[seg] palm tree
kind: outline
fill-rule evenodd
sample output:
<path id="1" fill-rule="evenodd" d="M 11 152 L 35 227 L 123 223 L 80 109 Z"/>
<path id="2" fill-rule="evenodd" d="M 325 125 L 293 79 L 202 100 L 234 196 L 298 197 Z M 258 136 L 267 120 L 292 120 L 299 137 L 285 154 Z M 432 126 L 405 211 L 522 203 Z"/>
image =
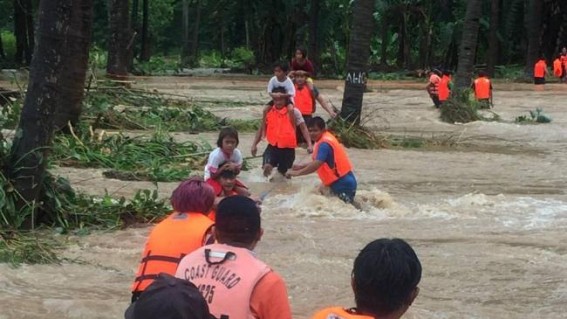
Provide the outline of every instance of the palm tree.
<path id="1" fill-rule="evenodd" d="M 528 32 L 528 41 L 527 58 L 525 70 L 525 74 L 528 79 L 533 78 L 533 67 L 539 56 L 542 52 L 541 47 L 541 26 L 543 5 L 543 1 L 539 0 L 531 0 L 529 4 L 527 23 L 526 24 Z"/>
<path id="2" fill-rule="evenodd" d="M 20 195 L 17 210 L 32 213 L 26 217 L 28 227 L 33 226 L 35 221 L 43 217 L 36 211 L 42 191 L 42 183 L 45 177 L 48 149 L 51 145 L 54 128 L 53 124 L 58 102 L 62 100 L 61 86 L 68 74 L 63 73 L 73 50 L 69 43 L 78 39 L 70 35 L 73 24 L 71 22 L 80 11 L 92 12 L 93 0 L 51 0 L 49 1 L 40 1 L 39 20 L 37 42 L 32 60 L 27 92 L 11 151 L 10 160 L 5 175 L 12 180 L 15 189 Z M 80 13 L 79 17 L 83 18 L 84 30 L 90 30 L 92 19 L 86 18 L 93 15 Z"/>
<path id="3" fill-rule="evenodd" d="M 108 48 L 107 71 L 107 75 L 113 77 L 115 76 L 120 77 L 127 76 L 130 63 L 130 59 L 132 47 L 133 44 L 129 18 L 129 0 L 111 0 L 108 2 L 109 6 L 109 31 Z"/>
<path id="4" fill-rule="evenodd" d="M 478 42 L 479 21 L 482 14 L 482 0 L 468 0 L 463 28 L 462 38 L 459 53 L 458 64 L 456 78 L 456 89 L 463 89 L 470 86 L 476 55 L 476 50 Z"/>
<path id="5" fill-rule="evenodd" d="M 340 114 L 341 118 L 351 122 L 359 123 L 361 114 L 363 95 L 365 88 L 370 50 L 370 42 L 374 27 L 374 0 L 354 0 L 353 15 L 347 59 L 347 71 L 345 83 L 345 89 L 343 97 L 342 109 Z"/>

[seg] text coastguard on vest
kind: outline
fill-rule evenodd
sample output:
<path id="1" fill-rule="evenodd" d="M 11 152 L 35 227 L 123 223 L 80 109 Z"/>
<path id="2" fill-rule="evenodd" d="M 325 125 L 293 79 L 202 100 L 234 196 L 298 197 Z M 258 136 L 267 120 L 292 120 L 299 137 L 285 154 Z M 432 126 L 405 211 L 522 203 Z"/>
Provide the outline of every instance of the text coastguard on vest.
<path id="1" fill-rule="evenodd" d="M 159 273 L 163 272 L 171 275 L 175 274 L 178 264 L 184 256 L 202 246 L 205 234 L 214 223 L 208 217 L 201 213 L 190 212 L 181 214 L 177 213 L 172 214 L 158 225 L 151 233 L 146 244 L 142 259 L 138 268 L 135 280 L 132 286 L 132 292 L 140 292 L 145 290 L 153 281 Z"/>
<path id="2" fill-rule="evenodd" d="M 475 87 L 475 97 L 478 99 L 489 99 L 490 97 L 490 80 L 486 77 L 479 77 L 474 81 Z"/>
<path id="3" fill-rule="evenodd" d="M 296 130 L 289 116 L 286 106 L 278 110 L 274 105 L 266 115 L 266 137 L 270 145 L 280 148 L 294 148 L 297 146 L 296 135 Z"/>
<path id="4" fill-rule="evenodd" d="M 344 148 L 334 136 L 326 130 L 319 141 L 315 145 L 312 157 L 315 161 L 320 144 L 324 142 L 328 144 L 332 148 L 335 164 L 335 168 L 330 168 L 328 164 L 324 163 L 318 168 L 317 173 L 323 184 L 323 185 L 328 186 L 347 174 L 352 170 L 352 165 Z"/>
<path id="5" fill-rule="evenodd" d="M 255 257 L 254 253 L 247 249 L 223 244 L 215 244 L 202 247 L 185 257 L 180 263 L 175 276 L 190 281 L 196 285 L 209 305 L 210 312 L 217 318 L 232 319 L 254 319 L 249 306 L 251 296 L 256 285 L 271 269 L 264 263 Z"/>

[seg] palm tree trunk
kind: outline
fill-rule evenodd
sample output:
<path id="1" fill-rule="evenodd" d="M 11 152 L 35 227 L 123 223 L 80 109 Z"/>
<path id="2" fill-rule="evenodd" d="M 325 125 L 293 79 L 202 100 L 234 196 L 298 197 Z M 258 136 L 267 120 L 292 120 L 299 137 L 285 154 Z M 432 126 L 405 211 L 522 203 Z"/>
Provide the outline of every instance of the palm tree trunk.
<path id="1" fill-rule="evenodd" d="M 132 35 L 129 20 L 129 0 L 109 0 L 109 34 L 108 47 L 107 76 L 120 78 L 127 76 L 130 63 L 131 37 Z"/>
<path id="2" fill-rule="evenodd" d="M 309 50 L 308 54 L 310 59 L 313 63 L 316 68 L 319 64 L 318 40 L 318 28 L 319 20 L 320 0 L 312 0 L 310 9 L 309 18 Z"/>
<path id="3" fill-rule="evenodd" d="M 353 15 L 347 59 L 347 71 L 343 99 L 342 108 L 340 116 L 344 119 L 358 124 L 360 121 L 362 107 L 363 95 L 365 88 L 370 52 L 370 42 L 374 26 L 374 0 L 354 0 Z"/>
<path id="4" fill-rule="evenodd" d="M 91 40 L 93 17 L 93 0 L 74 0 L 77 4 L 72 7 L 72 15 L 69 23 L 70 27 L 65 44 L 67 51 L 63 57 L 65 63 L 62 69 L 59 84 L 59 92 L 57 100 L 57 110 L 55 115 L 54 124 L 55 130 L 60 130 L 66 128 L 69 123 L 73 126 L 77 126 L 82 109 L 82 104 L 84 93 L 85 81 L 88 67 L 89 49 Z"/>
<path id="5" fill-rule="evenodd" d="M 7 175 L 13 181 L 15 189 L 21 196 L 17 209 L 24 212 L 26 206 L 33 209 L 28 217 L 27 227 L 33 227 L 35 220 L 42 218 L 37 212 L 37 207 L 42 190 L 42 182 L 45 176 L 48 150 L 51 144 L 54 128 L 53 123 L 58 101 L 61 99 L 60 94 L 61 79 L 65 76 L 63 72 L 67 61 L 64 57 L 69 56 L 69 47 L 65 44 L 69 43 L 68 33 L 71 29 L 71 19 L 77 11 L 77 7 L 92 10 L 92 0 L 52 0 L 48 1 L 40 1 L 38 36 L 37 44 L 32 60 L 27 92 L 11 151 L 10 166 L 7 170 Z"/>
<path id="6" fill-rule="evenodd" d="M 149 14 L 149 0 L 143 0 L 142 17 L 141 43 L 141 48 L 140 61 L 149 61 L 151 55 L 150 51 L 149 38 L 149 20 L 148 22 Z"/>
<path id="7" fill-rule="evenodd" d="M 501 0 L 493 0 L 491 3 L 491 12 L 489 32 L 489 43 L 488 56 L 487 71 L 489 75 L 493 77 L 495 72 L 495 67 L 498 62 L 500 42 L 498 36 L 500 24 Z"/>
<path id="8" fill-rule="evenodd" d="M 469 87 L 471 83 L 471 79 L 473 75 L 474 66 L 476 55 L 476 50 L 478 42 L 479 21 L 482 13 L 482 0 L 468 0 L 463 29 L 462 38 L 459 53 L 458 64 L 455 84 L 457 89 L 463 89 Z"/>
<path id="9" fill-rule="evenodd" d="M 3 46 L 3 40 L 2 42 L 1 32 L 0 34 L 0 58 L 4 59 L 6 58 Z"/>
<path id="10" fill-rule="evenodd" d="M 381 42 L 382 40 L 381 46 L 381 50 L 380 65 L 386 67 L 387 65 L 387 51 L 389 43 L 388 30 L 389 25 L 386 12 L 384 12 L 381 17 Z"/>
<path id="11" fill-rule="evenodd" d="M 525 71 L 526 78 L 531 80 L 533 77 L 533 71 L 534 65 L 538 57 L 541 53 L 541 19 L 543 7 L 543 1 L 539 0 L 531 0 L 528 12 L 528 19 L 527 23 L 528 35 L 528 41 L 527 58 L 526 62 Z"/>

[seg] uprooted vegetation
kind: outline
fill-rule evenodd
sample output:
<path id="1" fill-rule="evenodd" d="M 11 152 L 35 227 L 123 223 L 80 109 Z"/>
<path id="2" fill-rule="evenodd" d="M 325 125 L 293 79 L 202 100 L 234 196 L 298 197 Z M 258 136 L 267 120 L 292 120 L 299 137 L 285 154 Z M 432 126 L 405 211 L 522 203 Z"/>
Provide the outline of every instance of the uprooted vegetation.
<path id="1" fill-rule="evenodd" d="M 531 110 L 529 111 L 529 115 L 522 115 L 515 118 L 515 123 L 526 124 L 549 123 L 552 121 L 551 117 L 544 113 L 542 109 L 540 108 L 536 108 L 535 110 Z"/>

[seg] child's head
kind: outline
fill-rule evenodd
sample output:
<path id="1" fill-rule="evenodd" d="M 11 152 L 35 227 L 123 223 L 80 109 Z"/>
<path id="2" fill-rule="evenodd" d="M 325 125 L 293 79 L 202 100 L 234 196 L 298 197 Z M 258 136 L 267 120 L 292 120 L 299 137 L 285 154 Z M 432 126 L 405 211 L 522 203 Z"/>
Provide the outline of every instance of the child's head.
<path id="1" fill-rule="evenodd" d="M 205 214 L 209 212 L 213 205 L 215 197 L 214 191 L 212 187 L 204 182 L 200 177 L 193 177 L 180 183 L 178 187 L 173 192 L 170 199 L 172 207 L 175 211 L 180 213 L 189 212 L 200 212 Z"/>
<path id="2" fill-rule="evenodd" d="M 294 79 L 297 85 L 302 86 L 306 83 L 307 77 L 307 72 L 303 71 L 295 71 Z"/>
<path id="3" fill-rule="evenodd" d="M 273 97 L 274 106 L 278 109 L 280 109 L 286 106 L 286 101 L 289 99 L 285 96 L 277 96 L 277 95 Z M 286 94 L 287 92 L 285 88 L 283 87 L 275 87 L 272 91 L 272 93 L 279 93 Z"/>
<path id="4" fill-rule="evenodd" d="M 273 66 L 273 70 L 274 74 L 279 81 L 281 81 L 285 80 L 288 70 L 288 64 L 284 62 L 276 62 Z"/>
<path id="5" fill-rule="evenodd" d="M 295 58 L 298 60 L 303 60 L 307 58 L 307 52 L 305 48 L 301 47 L 300 47 L 296 49 L 295 54 Z"/>
<path id="6" fill-rule="evenodd" d="M 233 191 L 235 187 L 236 183 L 236 174 L 234 171 L 230 170 L 223 170 L 218 176 L 218 181 L 222 188 L 225 193 L 229 193 Z M 221 167 L 225 164 L 222 164 L 218 166 Z"/>
<path id="7" fill-rule="evenodd" d="M 485 77 L 487 76 L 487 72 L 485 70 L 482 70 L 478 71 L 478 76 L 481 77 Z"/>
<path id="8" fill-rule="evenodd" d="M 227 152 L 232 152 L 238 146 L 239 142 L 238 134 L 237 130 L 231 127 L 226 127 L 222 129 L 221 128 L 217 142 L 217 146 L 223 150 Z"/>
<path id="9" fill-rule="evenodd" d="M 418 285 L 420 281 L 422 270 L 420 262 L 416 254 L 409 244 L 400 238 L 388 239 L 384 238 L 373 241 L 364 247 L 355 260 L 352 275 L 352 285 L 354 292 L 357 309 L 362 312 L 371 314 L 377 317 L 386 316 L 395 312 L 403 314 L 416 298 L 419 291 Z"/>

